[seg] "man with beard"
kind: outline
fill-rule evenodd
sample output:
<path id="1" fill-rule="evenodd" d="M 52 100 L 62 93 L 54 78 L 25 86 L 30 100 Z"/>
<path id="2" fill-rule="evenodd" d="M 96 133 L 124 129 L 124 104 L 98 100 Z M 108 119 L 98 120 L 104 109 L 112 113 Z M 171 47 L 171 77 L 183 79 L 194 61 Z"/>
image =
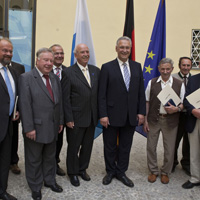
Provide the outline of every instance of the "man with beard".
<path id="1" fill-rule="evenodd" d="M 13 134 L 12 125 L 12 119 L 17 120 L 19 119 L 19 115 L 18 111 L 14 117 L 13 114 L 14 108 L 16 93 L 17 95 L 17 75 L 14 69 L 11 69 L 9 65 L 13 54 L 13 46 L 10 40 L 6 38 L 1 38 L 0 41 L 0 92 L 1 96 L 0 101 L 0 153 L 0 199 L 7 200 L 16 200 L 16 198 L 6 192 L 7 188 L 8 178 L 10 163 L 11 154 L 12 132 Z"/>

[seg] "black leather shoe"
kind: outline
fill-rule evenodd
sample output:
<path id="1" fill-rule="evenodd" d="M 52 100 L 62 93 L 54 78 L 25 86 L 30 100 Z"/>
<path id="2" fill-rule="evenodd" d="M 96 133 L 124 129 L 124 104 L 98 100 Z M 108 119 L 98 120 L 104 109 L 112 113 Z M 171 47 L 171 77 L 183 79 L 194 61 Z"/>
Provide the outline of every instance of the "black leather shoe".
<path id="1" fill-rule="evenodd" d="M 32 198 L 35 200 L 41 200 L 42 198 L 41 191 L 36 192 L 38 191 L 32 191 Z"/>
<path id="2" fill-rule="evenodd" d="M 60 193 L 63 191 L 62 187 L 56 183 L 52 185 L 49 185 L 45 183 L 44 186 L 50 188 L 51 188 L 51 190 L 55 192 Z"/>
<path id="3" fill-rule="evenodd" d="M 57 165 L 57 167 L 56 174 L 60 176 L 65 176 L 65 173 L 63 169 L 59 167 L 61 166 Z"/>
<path id="4" fill-rule="evenodd" d="M 15 198 L 15 197 L 11 195 L 6 192 L 2 193 L 4 194 L 0 194 L 0 199 L 5 200 L 17 200 L 17 198 Z"/>
<path id="5" fill-rule="evenodd" d="M 112 180 L 115 176 L 114 174 L 109 173 L 103 178 L 103 182 L 101 182 L 105 185 L 106 185 L 110 184 Z"/>
<path id="6" fill-rule="evenodd" d="M 191 183 L 189 180 L 183 184 L 182 187 L 185 189 L 190 189 L 194 187 L 195 186 L 200 186 L 200 182 L 196 183 Z"/>
<path id="7" fill-rule="evenodd" d="M 129 187 L 134 187 L 134 183 L 125 175 L 120 175 L 122 176 L 117 176 L 118 181 L 119 180 L 125 185 Z"/>
<path id="8" fill-rule="evenodd" d="M 80 186 L 80 182 L 79 181 L 78 176 L 74 175 L 69 175 L 70 181 L 72 185 L 78 187 L 76 186 Z"/>
<path id="9" fill-rule="evenodd" d="M 80 175 L 82 179 L 86 181 L 90 181 L 91 179 L 89 175 L 88 175 L 86 171 L 81 171 L 83 172 L 79 172 L 79 177 Z"/>

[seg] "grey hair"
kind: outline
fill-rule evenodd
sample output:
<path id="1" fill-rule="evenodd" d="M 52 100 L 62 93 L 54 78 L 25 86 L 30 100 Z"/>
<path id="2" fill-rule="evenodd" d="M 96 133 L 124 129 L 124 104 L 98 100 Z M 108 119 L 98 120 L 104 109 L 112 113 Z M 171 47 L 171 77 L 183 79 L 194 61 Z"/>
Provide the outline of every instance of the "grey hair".
<path id="1" fill-rule="evenodd" d="M 118 47 L 119 41 L 124 40 L 126 40 L 130 42 L 131 48 L 132 46 L 132 42 L 130 38 L 126 36 L 123 36 L 119 38 L 118 39 L 116 43 L 116 47 L 117 45 Z"/>
<path id="2" fill-rule="evenodd" d="M 172 59 L 168 58 L 162 58 L 160 62 L 159 61 L 159 66 L 161 66 L 163 64 L 169 63 L 173 69 L 174 66 L 173 65 L 174 63 Z"/>
<path id="3" fill-rule="evenodd" d="M 62 49 L 62 46 L 58 44 L 53 44 L 52 47 L 51 45 L 49 49 L 52 50 L 53 47 L 61 47 Z"/>
<path id="4" fill-rule="evenodd" d="M 52 50 L 48 48 L 44 48 L 46 47 L 39 49 L 36 54 L 36 56 L 39 60 L 41 54 L 47 52 L 52 53 L 50 54 L 54 55 Z"/>

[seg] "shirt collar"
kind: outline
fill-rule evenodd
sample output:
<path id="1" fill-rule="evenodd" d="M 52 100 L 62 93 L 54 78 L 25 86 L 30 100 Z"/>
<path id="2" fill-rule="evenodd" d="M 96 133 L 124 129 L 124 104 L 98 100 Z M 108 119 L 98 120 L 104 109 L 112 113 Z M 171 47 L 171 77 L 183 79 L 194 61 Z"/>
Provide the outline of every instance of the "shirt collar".
<path id="1" fill-rule="evenodd" d="M 43 77 L 44 74 L 37 68 L 37 66 L 34 67 L 37 69 L 37 70 L 40 76 Z M 48 75 L 49 75 L 49 74 L 48 73 Z"/>
<path id="2" fill-rule="evenodd" d="M 60 67 L 55 66 L 54 64 L 53 66 L 53 70 L 57 69 L 58 67 L 59 69 L 62 70 L 62 65 L 58 66 Z"/>
<path id="3" fill-rule="evenodd" d="M 161 82 L 160 81 L 165 84 L 170 83 L 174 82 L 173 81 L 173 79 L 171 75 L 170 75 L 169 79 L 165 82 L 166 81 L 163 81 L 161 76 L 160 75 L 157 81 L 157 82 Z"/>
<path id="4" fill-rule="evenodd" d="M 122 66 L 124 62 L 119 59 L 117 56 L 117 59 L 120 66 Z M 129 65 L 128 58 L 126 62 L 125 62 L 127 65 L 128 67 Z"/>
<path id="5" fill-rule="evenodd" d="M 185 75 L 183 75 L 179 70 L 179 76 L 183 79 Z M 188 79 L 190 74 L 190 73 L 189 72 L 186 76 Z"/>
<path id="6" fill-rule="evenodd" d="M 85 67 L 80 64 L 77 62 L 77 64 L 81 70 L 82 71 L 84 70 L 82 69 L 88 70 L 88 65 L 85 66 Z"/>

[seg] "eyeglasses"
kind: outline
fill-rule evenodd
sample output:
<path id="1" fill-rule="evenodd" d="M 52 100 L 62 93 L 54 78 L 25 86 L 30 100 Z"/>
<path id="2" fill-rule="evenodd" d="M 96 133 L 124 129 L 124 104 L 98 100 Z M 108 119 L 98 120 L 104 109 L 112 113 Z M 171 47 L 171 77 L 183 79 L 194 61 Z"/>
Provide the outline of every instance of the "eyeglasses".
<path id="1" fill-rule="evenodd" d="M 54 53 L 55 56 L 62 55 L 64 55 L 64 52 L 58 52 Z"/>

